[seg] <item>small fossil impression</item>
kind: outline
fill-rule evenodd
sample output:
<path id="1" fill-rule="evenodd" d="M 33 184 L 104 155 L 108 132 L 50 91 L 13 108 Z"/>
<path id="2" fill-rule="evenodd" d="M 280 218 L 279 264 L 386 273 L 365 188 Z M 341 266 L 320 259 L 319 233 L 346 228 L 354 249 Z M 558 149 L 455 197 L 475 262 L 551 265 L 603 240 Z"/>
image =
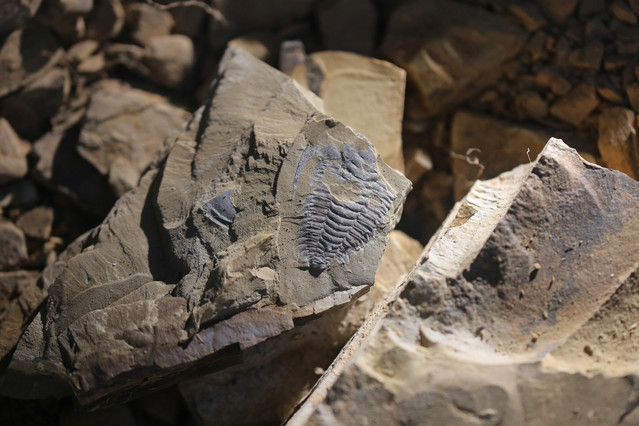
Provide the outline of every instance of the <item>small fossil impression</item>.
<path id="1" fill-rule="evenodd" d="M 376 154 L 370 149 L 358 150 L 347 144 L 341 152 L 336 146 L 309 146 L 302 153 L 294 178 L 292 191 L 295 195 L 297 183 L 304 168 L 311 159 L 316 160 L 310 183 L 310 192 L 302 202 L 302 217 L 297 238 L 297 244 L 300 256 L 308 264 L 311 271 L 317 273 L 324 271 L 333 259 L 343 264 L 347 262 L 352 253 L 362 248 L 374 235 L 376 228 L 383 225 L 385 215 L 391 207 L 395 197 L 380 180 L 376 167 Z"/>
<path id="2" fill-rule="evenodd" d="M 228 228 L 234 220 L 237 210 L 231 199 L 231 190 L 227 190 L 214 198 L 204 205 L 201 208 L 205 216 L 214 223 L 223 228 Z"/>

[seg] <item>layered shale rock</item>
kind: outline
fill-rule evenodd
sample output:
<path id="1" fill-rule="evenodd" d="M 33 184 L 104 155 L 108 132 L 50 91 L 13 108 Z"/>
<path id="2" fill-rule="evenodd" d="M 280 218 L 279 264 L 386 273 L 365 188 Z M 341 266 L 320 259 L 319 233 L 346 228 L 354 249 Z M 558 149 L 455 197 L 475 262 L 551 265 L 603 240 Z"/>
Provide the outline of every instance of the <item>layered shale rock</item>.
<path id="1" fill-rule="evenodd" d="M 455 208 L 425 250 L 419 265 L 410 275 L 401 294 L 378 313 L 382 319 L 368 321 L 346 347 L 290 424 L 359 424 L 365 421 L 376 424 L 419 423 L 450 424 L 635 424 L 638 417 L 636 399 L 638 377 L 637 294 L 639 218 L 634 213 L 639 206 L 639 184 L 626 175 L 586 162 L 559 140 L 552 138 L 534 163 L 521 166 L 492 180 L 478 182 Z M 601 399 L 601 392 L 613 397 Z"/>
<path id="2" fill-rule="evenodd" d="M 47 310 L 33 324 L 16 352 L 10 374 L 37 382 L 39 365 L 46 365 L 46 373 L 66 377 L 80 403 L 96 403 L 128 396 L 132 389 L 158 386 L 207 367 L 217 370 L 241 359 L 240 351 L 295 327 L 294 320 L 315 315 L 352 300 L 372 286 L 387 234 L 395 226 L 410 183 L 382 162 L 368 139 L 319 111 L 314 105 L 318 100 L 294 81 L 239 49 L 228 49 L 207 102 L 140 180 L 139 186 L 121 197 L 102 224 L 72 244 L 55 268 L 60 272 L 50 289 Z M 2 392 L 12 393 L 6 381 Z"/>

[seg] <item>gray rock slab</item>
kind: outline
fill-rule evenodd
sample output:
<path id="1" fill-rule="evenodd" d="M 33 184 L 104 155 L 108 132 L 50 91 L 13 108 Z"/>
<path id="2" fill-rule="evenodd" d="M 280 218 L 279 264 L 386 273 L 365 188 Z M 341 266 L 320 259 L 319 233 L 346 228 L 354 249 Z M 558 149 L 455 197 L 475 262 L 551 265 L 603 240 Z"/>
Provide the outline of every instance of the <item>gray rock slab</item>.
<path id="1" fill-rule="evenodd" d="M 639 232 L 639 220 L 635 213 L 639 205 L 639 184 L 628 176 L 587 162 L 559 140 L 551 139 L 534 163 L 518 167 L 491 180 L 477 182 L 467 196 L 457 204 L 434 238 L 428 244 L 417 267 L 411 272 L 399 297 L 389 303 L 353 338 L 289 424 L 433 423 L 442 424 L 621 424 L 632 418 L 638 375 L 635 326 L 630 317 L 638 308 L 636 298 L 639 255 L 635 248 Z M 600 391 L 613 398 L 603 400 Z"/>
<path id="2" fill-rule="evenodd" d="M 394 227 L 410 184 L 402 175 L 383 164 L 369 140 L 315 109 L 313 97 L 293 80 L 240 50 L 229 48 L 221 64 L 218 77 L 205 104 L 172 143 L 166 155 L 158 157 L 137 187 L 120 198 L 103 223 L 71 246 L 78 253 L 70 257 L 49 289 L 49 302 L 42 318 L 43 341 L 40 353 L 17 349 L 14 361 L 24 369 L 29 360 L 49 363 L 48 373 L 60 367 L 81 404 L 98 404 L 130 396 L 146 387 L 156 387 L 210 369 L 215 370 L 237 361 L 240 351 L 295 327 L 294 319 L 315 315 L 348 302 L 372 286 L 388 232 Z"/>

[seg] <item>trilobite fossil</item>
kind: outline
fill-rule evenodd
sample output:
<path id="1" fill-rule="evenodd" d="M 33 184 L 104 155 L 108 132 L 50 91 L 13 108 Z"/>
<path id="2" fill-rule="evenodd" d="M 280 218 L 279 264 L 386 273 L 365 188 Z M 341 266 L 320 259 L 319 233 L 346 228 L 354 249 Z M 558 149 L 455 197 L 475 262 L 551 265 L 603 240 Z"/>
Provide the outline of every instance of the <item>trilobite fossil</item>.
<path id="1" fill-rule="evenodd" d="M 323 272 L 332 260 L 345 264 L 352 253 L 362 248 L 373 236 L 377 228 L 384 224 L 384 217 L 392 205 L 395 195 L 391 193 L 380 179 L 376 166 L 376 154 L 370 149 L 358 150 L 347 144 L 341 152 L 336 146 L 309 146 L 302 153 L 294 178 L 292 191 L 294 196 L 300 175 L 309 161 L 316 156 L 318 157 L 311 175 L 310 192 L 302 202 L 302 217 L 297 237 L 297 245 L 301 259 L 308 263 L 310 270 L 315 273 Z"/>
<path id="2" fill-rule="evenodd" d="M 233 221 L 237 212 L 237 209 L 231 199 L 231 190 L 227 190 L 217 196 L 205 204 L 201 209 L 205 216 L 214 223 L 223 228 L 228 228 Z"/>

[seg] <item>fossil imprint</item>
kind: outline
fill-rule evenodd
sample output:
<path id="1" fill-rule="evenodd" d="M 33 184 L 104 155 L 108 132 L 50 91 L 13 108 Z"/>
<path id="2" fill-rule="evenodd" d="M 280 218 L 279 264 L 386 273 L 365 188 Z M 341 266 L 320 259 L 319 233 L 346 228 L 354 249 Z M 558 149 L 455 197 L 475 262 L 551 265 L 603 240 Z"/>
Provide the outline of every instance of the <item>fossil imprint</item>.
<path id="1" fill-rule="evenodd" d="M 312 272 L 321 272 L 327 268 L 333 258 L 340 263 L 346 263 L 352 253 L 362 248 L 373 236 L 377 228 L 384 224 L 384 217 L 391 207 L 395 197 L 380 180 L 376 167 L 376 154 L 370 149 L 358 150 L 347 144 L 341 152 L 336 146 L 309 146 L 302 153 L 294 178 L 292 192 L 294 196 L 301 173 L 310 160 L 317 158 L 310 182 L 310 192 L 302 202 L 302 217 L 297 237 L 297 244 L 300 256 L 309 266 Z"/>

